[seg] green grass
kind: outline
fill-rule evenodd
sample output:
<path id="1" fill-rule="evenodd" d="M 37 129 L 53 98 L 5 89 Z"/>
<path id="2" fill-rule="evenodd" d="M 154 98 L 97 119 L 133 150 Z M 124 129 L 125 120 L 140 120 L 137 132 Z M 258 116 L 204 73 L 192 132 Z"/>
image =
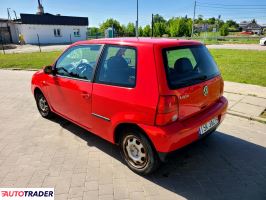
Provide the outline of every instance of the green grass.
<path id="1" fill-rule="evenodd" d="M 230 81 L 242 83 L 246 83 L 264 86 L 266 87 L 266 51 L 261 51 L 239 50 L 217 49 L 211 49 L 210 51 L 217 63 L 221 71 L 222 75 L 225 80 Z"/>
<path id="2" fill-rule="evenodd" d="M 220 69 L 225 80 L 236 82 L 254 84 L 264 86 L 266 87 L 266 51 L 240 50 L 216 49 L 211 49 L 210 51 L 217 63 Z M 0 68 L 9 68 L 32 69 L 39 69 L 46 65 L 52 64 L 60 54 L 62 52 L 56 52 L 31 53 L 19 54 L 8 54 L 6 55 L 0 54 Z"/>
<path id="3" fill-rule="evenodd" d="M 251 36 L 241 35 L 240 32 L 230 32 L 228 36 L 223 36 L 225 37 L 220 36 L 220 33 L 214 32 L 201 32 L 200 34 L 192 38 L 198 40 L 199 40 L 204 43 L 209 45 L 210 44 L 259 44 L 259 41 L 261 37 L 265 37 L 263 35 L 259 36 Z"/>
<path id="4" fill-rule="evenodd" d="M 53 64 L 53 63 L 57 58 L 60 54 L 62 52 L 43 52 L 41 53 L 37 52 L 36 53 L 32 53 L 12 54 L 4 54 L 0 53 L 0 68 L 11 68 L 30 69 L 39 69 L 46 65 Z"/>
<path id="5" fill-rule="evenodd" d="M 258 38 L 228 38 L 224 39 L 217 39 L 219 40 L 213 39 L 198 39 L 205 44 L 209 45 L 212 44 L 259 44 L 260 39 Z"/>

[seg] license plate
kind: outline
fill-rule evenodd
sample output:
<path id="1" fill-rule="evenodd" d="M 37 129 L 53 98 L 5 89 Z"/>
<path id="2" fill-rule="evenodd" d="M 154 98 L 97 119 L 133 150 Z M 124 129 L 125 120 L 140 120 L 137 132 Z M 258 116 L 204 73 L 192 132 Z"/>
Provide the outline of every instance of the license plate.
<path id="1" fill-rule="evenodd" d="M 200 127 L 199 132 L 200 135 L 202 135 L 214 127 L 219 123 L 218 117 L 217 117 L 213 119 L 208 122 Z"/>

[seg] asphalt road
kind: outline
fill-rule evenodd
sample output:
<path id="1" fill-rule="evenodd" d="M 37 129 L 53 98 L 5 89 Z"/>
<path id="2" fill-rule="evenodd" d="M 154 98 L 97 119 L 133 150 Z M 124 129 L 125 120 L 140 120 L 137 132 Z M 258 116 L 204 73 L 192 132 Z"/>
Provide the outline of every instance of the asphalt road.
<path id="1" fill-rule="evenodd" d="M 45 45 L 40 47 L 37 45 L 32 45 L 28 44 L 26 45 L 12 45 L 12 46 L 17 48 L 6 49 L 5 52 L 6 53 L 10 54 L 15 53 L 27 53 L 36 52 L 40 52 L 40 48 L 42 52 L 60 51 L 62 51 L 68 47 L 69 45 L 60 44 L 58 45 Z M 2 49 L 0 52 L 2 53 Z"/>
<path id="2" fill-rule="evenodd" d="M 230 49 L 247 50 L 251 50 L 266 51 L 266 46 L 261 46 L 258 44 L 220 44 L 218 45 L 208 45 L 206 46 L 210 49 Z"/>
<path id="3" fill-rule="evenodd" d="M 30 80 L 33 72 L 0 70 L 0 187 L 55 187 L 56 200 L 77 199 L 179 199 L 244 199 L 261 200 L 266 199 L 266 124 L 256 122 L 228 115 L 223 123 L 213 135 L 206 139 L 189 146 L 171 157 L 170 161 L 162 166 L 156 173 L 148 177 L 140 177 L 129 170 L 121 161 L 118 149 L 109 143 L 65 120 L 58 118 L 51 121 L 41 118 L 36 108 L 30 89 Z"/>

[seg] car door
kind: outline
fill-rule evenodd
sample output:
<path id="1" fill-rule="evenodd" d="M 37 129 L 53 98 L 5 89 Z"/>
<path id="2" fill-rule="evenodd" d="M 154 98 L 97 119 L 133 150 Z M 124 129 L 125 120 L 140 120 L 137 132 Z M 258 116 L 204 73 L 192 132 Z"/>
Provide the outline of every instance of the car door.
<path id="1" fill-rule="evenodd" d="M 111 45 L 106 45 L 104 52 L 101 57 L 95 77 L 95 81 L 93 85 L 92 102 L 92 114 L 93 118 L 92 123 L 92 131 L 96 133 L 100 136 L 110 141 L 110 134 L 109 134 L 114 118 L 120 115 L 126 115 L 126 112 L 130 111 L 135 112 L 137 108 L 131 103 L 136 101 L 137 96 L 137 92 L 135 88 L 136 80 L 136 49 L 132 47 L 128 47 Z M 128 115 L 126 116 L 130 118 L 132 116 Z"/>
<path id="2" fill-rule="evenodd" d="M 54 67 L 55 75 L 50 75 L 46 85 L 48 85 L 47 90 L 51 104 L 52 108 L 59 114 L 69 119 L 86 128 L 91 129 L 91 105 L 92 83 L 92 79 L 96 65 L 101 49 L 101 45 L 82 45 L 80 46 L 75 46 L 71 48 L 67 51 L 59 58 Z"/>

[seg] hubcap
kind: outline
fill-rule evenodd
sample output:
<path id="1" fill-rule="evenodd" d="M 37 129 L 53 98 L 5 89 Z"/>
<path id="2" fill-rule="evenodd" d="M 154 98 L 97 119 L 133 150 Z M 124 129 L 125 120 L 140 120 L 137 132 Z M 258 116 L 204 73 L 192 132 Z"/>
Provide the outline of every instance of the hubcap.
<path id="1" fill-rule="evenodd" d="M 136 136 L 130 135 L 125 138 L 123 142 L 123 150 L 125 154 L 127 159 L 132 166 L 139 169 L 145 167 L 148 161 L 147 156 L 146 150 L 144 146 L 141 142 Z"/>
<path id="2" fill-rule="evenodd" d="M 42 112 L 47 113 L 48 111 L 48 107 L 49 109 L 46 99 L 43 97 L 42 96 L 39 100 L 39 108 L 40 108 Z"/>

